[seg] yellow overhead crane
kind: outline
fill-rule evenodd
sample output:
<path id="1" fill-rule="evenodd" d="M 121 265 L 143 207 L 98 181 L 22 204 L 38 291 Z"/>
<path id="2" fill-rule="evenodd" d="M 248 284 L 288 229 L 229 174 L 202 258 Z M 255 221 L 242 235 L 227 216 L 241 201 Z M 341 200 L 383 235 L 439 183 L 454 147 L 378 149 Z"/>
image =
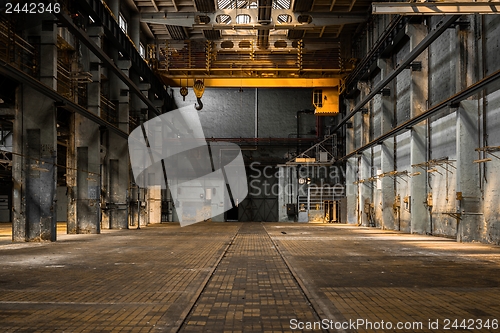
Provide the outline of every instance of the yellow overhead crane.
<path id="1" fill-rule="evenodd" d="M 206 88 L 313 88 L 313 105 L 316 107 L 315 114 L 321 116 L 330 116 L 338 114 L 339 110 L 339 92 L 340 78 L 249 78 L 251 77 L 241 78 L 232 77 L 226 78 L 212 78 L 203 78 L 203 89 Z M 195 82 L 200 81 L 197 77 L 189 78 L 175 78 L 163 76 L 163 80 L 166 85 L 173 87 L 195 87 Z"/>

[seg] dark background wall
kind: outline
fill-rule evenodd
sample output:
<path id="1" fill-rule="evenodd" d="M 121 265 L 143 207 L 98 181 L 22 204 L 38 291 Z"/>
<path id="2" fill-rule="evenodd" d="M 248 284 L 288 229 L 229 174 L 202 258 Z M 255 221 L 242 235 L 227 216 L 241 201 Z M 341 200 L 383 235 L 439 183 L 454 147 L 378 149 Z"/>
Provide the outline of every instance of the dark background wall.
<path id="1" fill-rule="evenodd" d="M 199 113 L 201 122 L 207 138 L 255 138 L 255 110 L 257 93 L 258 131 L 258 137 L 287 138 L 289 134 L 296 133 L 296 112 L 305 109 L 312 109 L 312 88 L 241 88 L 206 88 L 202 100 L 204 107 Z M 196 98 L 192 89 L 188 87 L 189 92 L 184 101 L 179 92 L 180 88 L 171 88 L 175 103 L 170 107 L 173 109 L 196 104 Z M 315 130 L 316 120 L 314 116 L 300 117 L 301 134 L 305 134 Z"/>
<path id="2" fill-rule="evenodd" d="M 312 88 L 206 88 L 202 100 L 204 107 L 199 112 L 200 119 L 206 138 L 255 138 L 257 124 L 257 138 L 293 138 L 297 136 L 297 110 L 312 109 Z M 275 191 L 271 191 L 272 186 L 277 183 L 276 172 L 266 172 L 270 177 L 266 177 L 256 170 L 262 170 L 267 166 L 286 162 L 289 158 L 289 154 L 297 151 L 296 146 L 288 146 L 284 143 L 277 145 L 271 145 L 265 142 L 258 146 L 242 147 L 245 161 L 248 166 L 247 171 L 248 182 L 252 182 L 247 198 L 239 204 L 237 215 L 239 221 L 278 221 L 278 197 Z M 299 114 L 300 137 L 316 138 L 316 117 L 312 114 Z M 186 106 L 194 106 L 196 99 L 191 87 L 188 87 L 189 92 L 184 101 L 180 93 L 180 88 L 174 88 L 170 89 L 174 102 L 169 108 L 174 109 Z M 257 190 L 258 186 L 262 186 L 262 191 Z"/>

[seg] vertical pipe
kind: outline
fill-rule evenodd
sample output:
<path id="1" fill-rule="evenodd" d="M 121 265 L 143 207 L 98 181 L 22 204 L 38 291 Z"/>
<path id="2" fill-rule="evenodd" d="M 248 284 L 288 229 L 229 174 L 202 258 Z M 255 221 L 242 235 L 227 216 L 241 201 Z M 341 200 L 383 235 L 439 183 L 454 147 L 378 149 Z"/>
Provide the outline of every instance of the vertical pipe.
<path id="1" fill-rule="evenodd" d="M 255 138 L 258 138 L 258 88 L 255 88 L 255 104 L 254 108 L 255 118 L 255 134 L 254 132 Z"/>
<path id="2" fill-rule="evenodd" d="M 100 165 L 99 180 L 99 191 L 98 195 L 99 201 L 97 212 L 98 212 L 98 220 L 97 229 L 98 229 L 97 233 L 100 233 L 100 231 L 102 227 L 102 204 L 103 200 L 102 191 L 102 179 L 103 169 L 102 160 Z"/>
<path id="3" fill-rule="evenodd" d="M 140 229 L 140 188 L 138 184 L 137 186 L 137 218 L 137 229 Z"/>
<path id="4" fill-rule="evenodd" d="M 487 53 L 485 33 L 486 33 L 486 24 L 484 15 L 481 15 L 481 53 L 482 74 L 482 78 L 486 77 L 487 73 L 487 58 L 486 60 Z M 482 90 L 482 110 L 483 120 L 482 124 L 483 128 L 482 147 L 488 146 L 487 117 L 487 100 L 488 92 L 487 88 Z M 487 182 L 487 163 L 482 163 L 483 167 L 483 175 L 481 184 L 484 192 L 485 182 Z M 486 158 L 487 157 L 484 151 L 482 158 Z"/>

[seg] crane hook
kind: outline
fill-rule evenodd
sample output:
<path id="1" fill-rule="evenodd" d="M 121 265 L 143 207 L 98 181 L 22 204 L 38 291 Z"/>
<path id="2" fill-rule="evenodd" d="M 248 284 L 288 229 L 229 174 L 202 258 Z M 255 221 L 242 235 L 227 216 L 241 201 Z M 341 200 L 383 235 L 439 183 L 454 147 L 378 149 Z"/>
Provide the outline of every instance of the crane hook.
<path id="1" fill-rule="evenodd" d="M 199 111 L 200 110 L 203 108 L 203 102 L 202 104 L 201 98 L 197 98 L 197 102 L 198 104 L 195 103 L 195 109 Z"/>
<path id="2" fill-rule="evenodd" d="M 195 93 L 197 100 L 198 106 L 196 103 L 195 105 L 195 109 L 199 111 L 200 110 L 203 108 L 203 103 L 201 102 L 201 98 L 203 95 L 205 89 L 204 82 L 201 80 L 196 80 L 193 86 L 193 89 Z"/>

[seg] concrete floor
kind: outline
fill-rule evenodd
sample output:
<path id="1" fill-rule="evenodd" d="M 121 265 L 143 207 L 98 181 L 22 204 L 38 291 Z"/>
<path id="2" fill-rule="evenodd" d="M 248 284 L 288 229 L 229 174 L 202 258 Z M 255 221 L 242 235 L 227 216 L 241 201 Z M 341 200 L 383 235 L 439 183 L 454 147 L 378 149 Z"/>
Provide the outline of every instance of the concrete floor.
<path id="1" fill-rule="evenodd" d="M 0 225 L 0 332 L 269 332 L 318 331 L 438 332 L 463 331 L 486 332 L 499 331 L 495 325 L 500 317 L 500 247 L 480 244 L 461 244 L 449 239 L 427 236 L 420 236 L 345 225 L 263 223 L 199 223 L 182 229 L 176 224 L 153 225 L 139 230 L 106 230 L 100 235 L 58 235 L 58 243 L 10 243 L 5 238 L 9 225 Z M 322 319 L 324 328 L 311 326 Z M 396 329 L 400 323 L 408 329 Z"/>

